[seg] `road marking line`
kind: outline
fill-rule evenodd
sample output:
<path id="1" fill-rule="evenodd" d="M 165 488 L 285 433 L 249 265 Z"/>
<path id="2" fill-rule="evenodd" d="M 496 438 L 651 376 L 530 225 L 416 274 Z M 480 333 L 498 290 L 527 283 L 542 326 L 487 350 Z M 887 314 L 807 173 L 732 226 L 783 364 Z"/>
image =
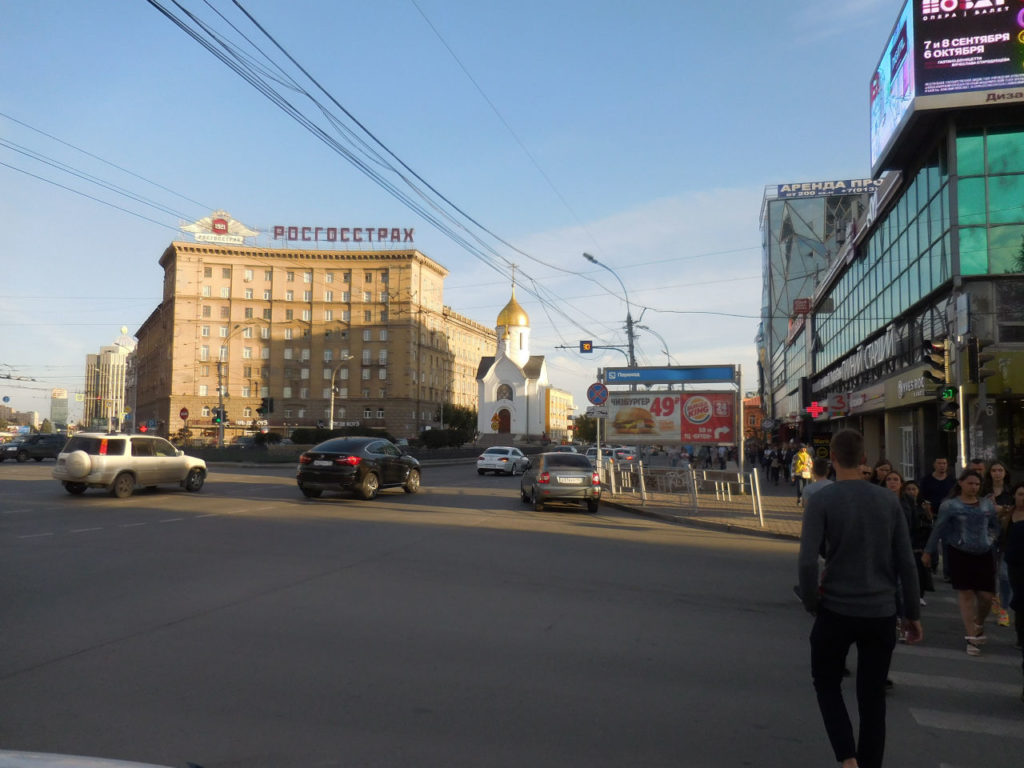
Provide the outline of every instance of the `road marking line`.
<path id="1" fill-rule="evenodd" d="M 145 522 L 135 522 L 137 523 L 121 524 L 119 527 L 123 528 L 144 526 L 148 524 Z"/>
<path id="2" fill-rule="evenodd" d="M 218 517 L 222 515 L 219 513 L 211 513 L 209 514 L 199 515 L 194 518 L 195 519 L 201 519 L 203 518 Z"/>
<path id="3" fill-rule="evenodd" d="M 54 535 L 51 531 L 46 533 L 42 533 L 26 535 L 19 535 L 18 538 L 22 539 L 26 539 L 40 537 L 52 536 Z"/>
<path id="4" fill-rule="evenodd" d="M 158 521 L 161 523 L 165 523 L 181 521 L 185 518 L 178 517 L 176 518 L 165 519 Z"/>
<path id="5" fill-rule="evenodd" d="M 954 690 L 962 692 L 989 694 L 995 696 L 1017 696 L 1020 686 L 1016 684 L 972 680 L 960 677 L 913 673 L 896 671 L 891 671 L 890 676 L 898 684 L 916 687 L 946 690 Z"/>
<path id="6" fill-rule="evenodd" d="M 944 712 L 936 710 L 912 708 L 909 710 L 919 725 L 946 730 L 1024 739 L 1024 722 L 1019 721 L 972 715 L 961 712 Z"/>
<path id="7" fill-rule="evenodd" d="M 998 665 L 1019 668 L 1021 663 L 1019 656 L 987 655 L 983 649 L 982 656 L 974 657 L 968 657 L 963 650 L 955 650 L 948 648 L 941 648 L 923 647 L 919 645 L 906 646 L 898 644 L 895 655 L 901 658 L 917 656 L 953 660 L 958 660 L 966 664 L 974 665 L 981 664 Z"/>
<path id="8" fill-rule="evenodd" d="M 77 529 L 71 529 L 68 533 L 76 533 L 89 532 L 103 530 L 103 527 L 91 527 L 93 528 Z"/>

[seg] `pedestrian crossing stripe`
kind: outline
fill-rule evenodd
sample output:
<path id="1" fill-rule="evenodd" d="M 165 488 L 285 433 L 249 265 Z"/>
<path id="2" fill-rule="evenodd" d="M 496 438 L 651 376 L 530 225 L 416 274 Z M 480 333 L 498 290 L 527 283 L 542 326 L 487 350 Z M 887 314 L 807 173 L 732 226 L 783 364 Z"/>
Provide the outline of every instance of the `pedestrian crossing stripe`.
<path id="1" fill-rule="evenodd" d="M 968 693 L 978 693 L 997 697 L 1001 696 L 1016 697 L 1020 691 L 1020 685 L 1016 683 L 1007 683 L 972 680 L 958 677 L 891 671 L 890 676 L 896 684 L 922 688 L 930 688 Z"/>
<path id="2" fill-rule="evenodd" d="M 928 709 L 910 708 L 910 712 L 919 725 L 938 729 L 1013 738 L 1024 739 L 1024 723 L 1020 720 L 1014 720 L 972 715 L 961 712 L 946 712 Z"/>
<path id="3" fill-rule="evenodd" d="M 955 649 L 950 647 L 927 647 L 915 644 L 910 646 L 904 645 L 897 645 L 894 656 L 900 659 L 915 657 L 923 657 L 953 660 L 970 665 L 994 665 L 1010 667 L 1019 669 L 1021 665 L 1021 659 L 1016 648 L 1012 655 L 1000 654 L 996 652 L 998 645 L 991 644 L 983 647 L 982 655 L 977 657 L 968 657 L 961 646 Z"/>

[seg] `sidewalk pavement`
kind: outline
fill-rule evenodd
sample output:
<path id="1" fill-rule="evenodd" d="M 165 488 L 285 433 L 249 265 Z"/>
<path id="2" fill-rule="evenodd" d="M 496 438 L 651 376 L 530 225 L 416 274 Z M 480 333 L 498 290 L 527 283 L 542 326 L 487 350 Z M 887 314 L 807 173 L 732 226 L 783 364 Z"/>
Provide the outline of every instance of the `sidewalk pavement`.
<path id="1" fill-rule="evenodd" d="M 705 529 L 793 540 L 800 540 L 803 508 L 797 504 L 795 486 L 791 483 L 782 482 L 777 486 L 766 484 L 763 473 L 758 469 L 761 495 L 761 516 L 756 512 L 752 495 L 733 492 L 730 499 L 717 499 L 714 491 L 700 491 L 696 508 L 692 507 L 689 494 L 648 492 L 646 501 L 642 499 L 638 489 L 621 491 L 613 495 L 607 487 L 601 503 L 635 514 Z M 728 470 L 737 471 L 733 463 Z"/>

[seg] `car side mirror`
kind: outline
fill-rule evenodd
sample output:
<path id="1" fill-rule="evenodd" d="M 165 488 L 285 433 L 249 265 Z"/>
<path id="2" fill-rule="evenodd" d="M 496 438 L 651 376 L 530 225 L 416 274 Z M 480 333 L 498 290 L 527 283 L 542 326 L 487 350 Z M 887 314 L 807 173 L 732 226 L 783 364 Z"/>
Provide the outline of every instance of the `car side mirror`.
<path id="1" fill-rule="evenodd" d="M 179 449 L 177 449 L 176 452 L 176 456 L 180 457 L 185 455 L 183 450 Z"/>

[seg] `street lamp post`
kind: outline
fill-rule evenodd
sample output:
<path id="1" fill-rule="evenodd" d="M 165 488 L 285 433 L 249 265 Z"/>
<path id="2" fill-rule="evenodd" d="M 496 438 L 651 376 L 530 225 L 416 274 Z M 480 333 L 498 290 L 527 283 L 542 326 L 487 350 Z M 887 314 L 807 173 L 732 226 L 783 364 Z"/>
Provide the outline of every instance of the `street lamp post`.
<path id="1" fill-rule="evenodd" d="M 630 303 L 627 290 L 623 282 L 617 273 L 612 269 L 598 260 L 593 256 L 585 252 L 581 255 L 589 261 L 605 269 L 614 276 L 621 286 L 627 307 L 627 316 L 626 320 L 627 330 L 628 352 L 629 366 L 635 368 L 636 364 L 634 346 L 634 341 L 633 322 Z"/>
<path id="2" fill-rule="evenodd" d="M 668 350 L 668 346 L 664 338 L 657 332 L 648 326 L 637 323 L 635 327 L 645 330 L 655 335 L 662 343 L 663 347 L 663 351 L 666 355 L 667 365 L 672 365 L 672 359 Z"/>
<path id="3" fill-rule="evenodd" d="M 342 364 L 351 360 L 354 356 L 348 355 L 339 360 L 338 364 L 332 369 L 331 384 L 329 424 L 329 429 L 333 431 L 334 427 L 335 406 L 336 378 L 338 372 L 342 366 Z"/>

